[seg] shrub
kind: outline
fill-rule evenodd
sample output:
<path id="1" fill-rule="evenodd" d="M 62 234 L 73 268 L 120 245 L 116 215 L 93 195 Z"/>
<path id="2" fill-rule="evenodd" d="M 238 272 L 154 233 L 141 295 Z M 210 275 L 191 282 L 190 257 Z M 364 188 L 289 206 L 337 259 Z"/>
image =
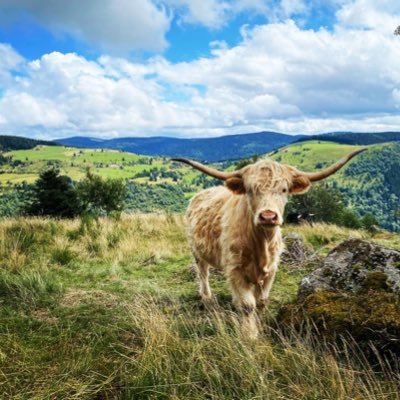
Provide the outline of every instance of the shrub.
<path id="1" fill-rule="evenodd" d="M 46 216 L 66 218 L 70 218 L 79 215 L 82 209 L 80 200 L 79 200 L 77 192 L 72 181 L 68 176 L 60 175 L 60 171 L 54 168 L 50 168 L 41 173 L 38 180 L 36 181 L 33 193 L 33 201 L 31 205 L 27 206 L 26 212 L 30 215 Z"/>
<path id="2" fill-rule="evenodd" d="M 125 184 L 120 180 L 110 179 L 106 179 L 94 174 L 88 170 L 85 179 L 78 183 L 78 194 L 83 206 L 83 210 L 87 213 L 97 215 L 110 215 L 111 213 L 120 212 L 124 209 L 127 195 L 127 189 Z"/>
<path id="3" fill-rule="evenodd" d="M 336 189 L 323 184 L 318 184 L 312 187 L 310 191 L 300 196 L 292 196 L 286 209 L 286 213 L 304 213 L 309 212 L 315 214 L 314 221 L 321 222 L 331 223 L 350 228 L 360 228 L 361 224 L 358 216 L 353 210 L 346 207 L 343 197 Z"/>

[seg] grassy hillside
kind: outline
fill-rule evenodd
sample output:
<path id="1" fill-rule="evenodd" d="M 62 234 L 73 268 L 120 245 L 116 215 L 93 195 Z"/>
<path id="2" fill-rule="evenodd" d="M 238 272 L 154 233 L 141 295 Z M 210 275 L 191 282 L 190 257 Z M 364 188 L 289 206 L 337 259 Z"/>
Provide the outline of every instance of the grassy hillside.
<path id="1" fill-rule="evenodd" d="M 54 147 L 46 146 L 38 146 L 33 149 L 13 151 L 3 154 L 3 161 L 0 166 L 0 215 L 16 215 L 30 197 L 30 185 L 36 181 L 40 172 L 52 166 L 57 167 L 60 171 L 75 180 L 83 179 L 88 168 L 103 177 L 128 180 L 129 189 L 128 210 L 149 212 L 162 209 L 175 212 L 182 211 L 186 208 L 189 198 L 197 191 L 209 185 L 217 183 L 210 178 L 203 175 L 180 163 L 172 163 L 169 159 L 157 157 L 150 157 L 112 150 L 81 149 L 59 146 Z"/>
<path id="2" fill-rule="evenodd" d="M 5 153 L 6 160 L 0 167 L 0 184 L 4 186 L 25 182 L 33 183 L 41 170 L 52 165 L 60 168 L 62 173 L 67 174 L 75 180 L 81 179 L 89 166 L 96 173 L 104 177 L 127 179 L 130 183 L 129 209 L 137 211 L 152 211 L 156 210 L 183 211 L 189 198 L 196 192 L 218 182 L 207 177 L 180 163 L 171 163 L 168 158 L 150 157 L 112 150 L 79 149 L 59 146 L 55 147 L 40 146 L 29 150 L 21 150 Z M 374 215 L 383 227 L 393 230 L 400 230 L 400 146 L 400 142 L 371 145 L 368 151 L 355 158 L 348 166 L 327 180 L 327 184 L 337 188 L 352 207 L 362 216 L 368 213 Z M 333 163 L 359 146 L 346 145 L 322 141 L 297 142 L 273 152 L 267 156 L 277 161 L 295 166 L 306 171 L 314 171 Z M 227 163 L 219 165 L 219 168 L 228 167 Z"/>
<path id="3" fill-rule="evenodd" d="M 2 167 L 3 174 L 0 177 L 0 182 L 4 183 L 8 181 L 15 183 L 24 181 L 31 182 L 35 180 L 35 176 L 44 168 L 51 165 L 59 167 L 63 173 L 66 173 L 74 179 L 79 179 L 83 177 L 87 168 L 90 167 L 95 172 L 105 177 L 116 178 L 134 178 L 136 174 L 154 168 L 161 168 L 163 165 L 163 159 L 156 159 L 144 156 L 139 156 L 135 154 L 109 150 L 104 151 L 98 150 L 81 149 L 58 146 L 53 147 L 47 146 L 38 146 L 33 149 L 27 150 L 19 150 L 6 153 L 5 156 L 12 157 L 12 162 Z"/>
<path id="4" fill-rule="evenodd" d="M 340 191 L 348 201 L 350 206 L 354 208 L 360 215 L 370 214 L 374 215 L 382 226 L 394 230 L 400 230 L 400 173 L 400 143 L 385 143 L 368 146 L 368 151 L 358 156 L 338 173 L 330 177 L 326 182 Z M 313 141 L 292 144 L 268 155 L 274 160 L 295 166 L 305 171 L 315 171 L 332 163 L 360 146 L 343 145 L 331 142 Z"/>
<path id="5" fill-rule="evenodd" d="M 221 273 L 213 273 L 211 283 L 219 305 L 213 310 L 205 310 L 200 307 L 187 244 L 181 217 L 150 214 L 125 217 L 120 221 L 100 220 L 99 224 L 79 220 L 59 221 L 40 219 L 2 220 L 0 226 L 0 397 L 6 399 L 190 399 L 329 399 L 336 400 L 359 399 L 399 399 L 398 376 L 388 371 L 376 373 L 363 362 L 362 354 L 349 353 L 340 359 L 335 350 L 315 341 L 311 336 L 286 338 L 278 331 L 270 329 L 277 307 L 295 297 L 298 282 L 313 267 L 306 265 L 281 265 L 272 293 L 270 312 L 261 316 L 265 332 L 256 342 L 248 342 L 238 331 L 238 318 L 231 306 L 230 292 Z M 318 225 L 313 228 L 303 227 L 295 228 L 318 254 L 324 254 L 347 236 L 368 237 L 365 232 L 344 230 L 333 226 Z M 376 242 L 400 248 L 399 236 L 386 233 L 373 237 Z"/>

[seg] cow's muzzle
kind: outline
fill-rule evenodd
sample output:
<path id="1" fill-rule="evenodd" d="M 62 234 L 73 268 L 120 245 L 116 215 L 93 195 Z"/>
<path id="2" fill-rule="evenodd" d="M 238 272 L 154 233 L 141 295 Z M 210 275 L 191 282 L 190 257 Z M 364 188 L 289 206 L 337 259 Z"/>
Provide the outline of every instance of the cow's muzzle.
<path id="1" fill-rule="evenodd" d="M 280 225 L 279 220 L 278 214 L 276 212 L 269 210 L 265 211 L 264 211 L 259 214 L 259 224 L 265 226 L 271 226 L 271 227 L 275 226 Z"/>

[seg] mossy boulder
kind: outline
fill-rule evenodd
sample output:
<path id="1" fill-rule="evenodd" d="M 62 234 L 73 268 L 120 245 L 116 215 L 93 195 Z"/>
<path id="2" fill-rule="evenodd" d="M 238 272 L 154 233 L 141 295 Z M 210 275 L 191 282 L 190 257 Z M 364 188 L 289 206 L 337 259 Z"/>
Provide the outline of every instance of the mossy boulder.
<path id="1" fill-rule="evenodd" d="M 310 294 L 321 291 L 342 291 L 352 293 L 356 293 L 361 290 L 376 289 L 383 289 L 394 293 L 400 296 L 400 269 L 398 266 L 400 262 L 400 252 L 396 250 L 388 248 L 360 239 L 350 239 L 343 242 L 333 249 L 317 269 L 303 279 L 300 285 L 298 296 L 300 300 L 304 299 Z"/>
<path id="2" fill-rule="evenodd" d="M 278 316 L 278 323 L 282 326 L 301 331 L 304 327 L 308 322 L 316 334 L 330 342 L 340 344 L 343 338 L 351 343 L 355 342 L 359 348 L 370 361 L 377 362 L 377 354 L 385 356 L 392 360 L 400 357 L 400 302 L 397 295 L 380 290 L 371 290 L 356 294 L 350 294 L 328 291 L 321 291 L 311 294 L 304 301 L 297 303 L 287 304 L 280 309 Z"/>
<path id="3" fill-rule="evenodd" d="M 351 239 L 342 243 L 334 249 L 330 253 L 317 269 L 303 279 L 300 285 L 296 301 L 285 305 L 279 310 L 277 320 L 280 326 L 301 331 L 308 323 L 316 334 L 333 343 L 340 343 L 343 338 L 356 344 L 364 353 L 366 357 L 374 362 L 378 360 L 377 354 L 388 356 L 392 361 L 400 356 L 400 271 L 397 266 L 400 259 L 400 252 L 358 239 Z"/>

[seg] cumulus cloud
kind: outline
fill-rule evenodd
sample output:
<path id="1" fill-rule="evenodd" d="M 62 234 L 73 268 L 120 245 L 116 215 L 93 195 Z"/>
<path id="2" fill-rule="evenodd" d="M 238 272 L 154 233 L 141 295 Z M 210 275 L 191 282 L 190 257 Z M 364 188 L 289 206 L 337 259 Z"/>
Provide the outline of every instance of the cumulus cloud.
<path id="1" fill-rule="evenodd" d="M 182 109 L 176 104 L 161 101 L 161 86 L 151 81 L 147 82 L 144 75 L 135 73 L 135 65 L 124 62 L 112 62 L 110 58 L 104 58 L 95 63 L 75 54 L 63 54 L 55 52 L 26 64 L 24 77 L 16 79 L 13 86 L 5 92 L 0 101 L 0 120 L 4 130 L 20 132 L 25 129 L 35 133 L 57 134 L 87 132 L 96 133 L 102 136 L 116 133 L 139 132 L 148 132 L 173 126 L 200 124 L 198 118 L 188 108 Z M 125 66 L 131 67 L 124 70 Z"/>
<path id="2" fill-rule="evenodd" d="M 213 29 L 217 29 L 222 27 L 239 14 L 247 12 L 256 15 L 262 15 L 270 21 L 282 21 L 295 15 L 308 14 L 309 8 L 304 0 L 234 0 L 230 1 L 220 0 L 205 0 L 201 1 L 195 0 L 164 0 L 164 4 L 170 7 L 176 14 L 179 22 L 190 24 L 199 24 Z"/>
<path id="3" fill-rule="evenodd" d="M 68 33 L 88 43 L 97 45 L 108 50 L 127 52 L 127 51 L 141 49 L 158 51 L 164 49 L 167 45 L 165 34 L 169 29 L 170 23 L 170 17 L 164 8 L 156 5 L 150 0 L 104 0 L 100 2 L 96 0 L 69 0 L 65 2 L 46 0 L 2 0 L 0 4 L 0 21 L 7 22 L 28 15 L 52 31 L 58 33 Z"/>
<path id="4" fill-rule="evenodd" d="M 9 45 L 0 43 L 0 89 L 6 87 L 10 84 L 12 84 L 13 79 L 12 78 L 12 71 L 17 70 L 22 63 L 24 59 Z"/>
<path id="5" fill-rule="evenodd" d="M 392 34 L 394 30 L 399 24 L 400 6 L 400 2 L 397 0 L 381 0 L 378 2 L 375 0 L 352 0 L 344 3 L 337 13 L 337 17 L 341 25 L 344 26 L 354 28 L 366 28 L 385 33 Z"/>
<path id="6" fill-rule="evenodd" d="M 226 23 L 228 14 L 231 9 L 231 5 L 227 2 L 218 0 L 204 0 L 200 1 L 196 0 L 166 0 L 165 3 L 166 4 L 174 9 L 178 16 L 178 21 L 191 24 L 199 24 L 213 29 L 222 27 Z"/>
<path id="7" fill-rule="evenodd" d="M 106 54 L 93 62 L 75 54 L 50 53 L 34 61 L 23 60 L 10 46 L 0 46 L 0 80 L 4 77 L 3 93 L 0 97 L 0 130 L 8 132 L 38 134 L 56 137 L 82 133 L 99 136 L 169 134 L 185 136 L 205 136 L 261 130 L 274 130 L 297 133 L 342 130 L 398 130 L 400 99 L 400 71 L 398 67 L 400 56 L 400 40 L 390 32 L 364 24 L 361 28 L 349 19 L 349 10 L 364 0 L 342 1 L 342 14 L 338 13 L 338 23 L 332 31 L 302 29 L 291 20 L 244 29 L 242 41 L 234 47 L 213 45 L 211 55 L 189 62 L 172 63 L 160 55 L 145 62 L 134 62 Z M 288 12 L 302 9 L 301 2 L 287 2 Z M 397 11 L 386 2 L 385 14 Z M 23 73 L 15 75 L 12 71 L 18 66 Z M 375 8 L 372 4 L 368 12 Z"/>
<path id="8" fill-rule="evenodd" d="M 32 19 L 54 33 L 68 34 L 82 41 L 106 51 L 121 54 L 136 50 L 144 50 L 158 52 L 165 50 L 168 45 L 165 37 L 171 26 L 171 22 L 174 17 L 180 24 L 195 24 L 204 26 L 211 29 L 218 29 L 224 26 L 239 14 L 246 12 L 263 15 L 271 21 L 277 21 L 289 18 L 293 15 L 306 13 L 309 8 L 304 0 L 162 0 L 104 0 L 100 2 L 96 0 L 71 0 L 64 2 L 49 0 L 1 0 L 0 5 L 0 23 L 9 23 L 17 20 Z"/>

